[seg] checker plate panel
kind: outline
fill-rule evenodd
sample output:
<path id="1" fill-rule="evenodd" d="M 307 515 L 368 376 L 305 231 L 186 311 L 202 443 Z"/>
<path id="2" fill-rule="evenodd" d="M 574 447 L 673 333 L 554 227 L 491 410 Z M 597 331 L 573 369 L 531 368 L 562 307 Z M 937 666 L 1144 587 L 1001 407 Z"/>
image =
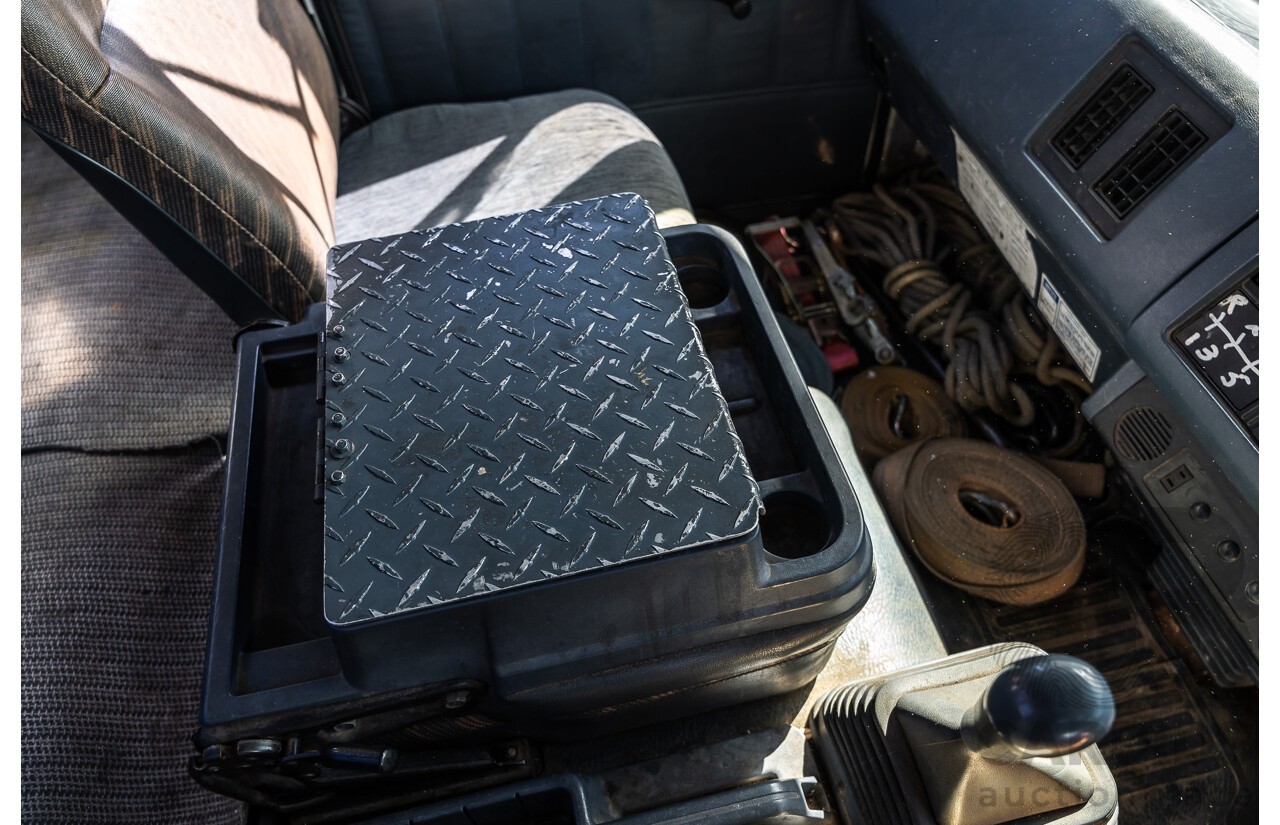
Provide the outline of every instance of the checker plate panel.
<path id="1" fill-rule="evenodd" d="M 616 195 L 539 210 L 343 245 L 330 251 L 325 370 L 325 611 L 330 623 L 346 625 L 716 542 L 732 542 L 754 531 L 761 498 L 650 208 L 637 195 Z"/>

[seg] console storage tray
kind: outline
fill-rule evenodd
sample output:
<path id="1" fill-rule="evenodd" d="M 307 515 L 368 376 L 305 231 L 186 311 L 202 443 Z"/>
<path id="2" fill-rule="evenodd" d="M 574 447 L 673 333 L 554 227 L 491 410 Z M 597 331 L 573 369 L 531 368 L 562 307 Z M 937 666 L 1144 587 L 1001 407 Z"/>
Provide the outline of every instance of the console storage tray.
<path id="1" fill-rule="evenodd" d="M 419 742 L 491 741 L 505 735 L 562 738 L 604 731 L 795 689 L 817 676 L 842 628 L 867 599 L 872 582 L 871 553 L 857 500 L 740 245 L 727 233 L 705 225 L 656 231 L 648 207 L 637 196 L 618 196 L 436 230 L 455 264 L 433 262 L 422 232 L 339 247 L 330 259 L 336 272 L 361 258 L 362 280 L 348 278 L 296 325 L 247 331 L 238 340 L 238 368 L 198 746 L 309 732 L 355 744 L 415 725 Z M 408 294 L 429 295 L 441 305 L 425 313 Z M 386 390 L 389 375 L 418 378 Z"/>

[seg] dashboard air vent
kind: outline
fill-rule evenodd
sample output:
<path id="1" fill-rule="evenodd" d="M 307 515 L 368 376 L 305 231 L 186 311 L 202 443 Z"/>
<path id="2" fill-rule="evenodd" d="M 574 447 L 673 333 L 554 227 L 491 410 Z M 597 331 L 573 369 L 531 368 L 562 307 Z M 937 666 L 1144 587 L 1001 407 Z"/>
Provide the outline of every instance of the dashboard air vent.
<path id="1" fill-rule="evenodd" d="M 1128 411 L 1115 423 L 1114 440 L 1117 452 L 1130 461 L 1151 462 L 1161 457 L 1169 447 L 1172 441 L 1173 429 L 1168 420 L 1162 413 L 1149 406 L 1141 406 Z"/>
<path id="2" fill-rule="evenodd" d="M 1126 63 L 1116 69 L 1103 85 L 1053 138 L 1053 146 L 1073 168 L 1079 169 L 1134 111 L 1152 94 L 1153 88 L 1133 67 Z"/>
<path id="3" fill-rule="evenodd" d="M 1137 207 L 1145 197 L 1166 181 L 1189 157 L 1207 141 L 1207 136 L 1178 109 L 1173 107 L 1098 181 L 1091 187 L 1116 218 L 1122 219 Z"/>

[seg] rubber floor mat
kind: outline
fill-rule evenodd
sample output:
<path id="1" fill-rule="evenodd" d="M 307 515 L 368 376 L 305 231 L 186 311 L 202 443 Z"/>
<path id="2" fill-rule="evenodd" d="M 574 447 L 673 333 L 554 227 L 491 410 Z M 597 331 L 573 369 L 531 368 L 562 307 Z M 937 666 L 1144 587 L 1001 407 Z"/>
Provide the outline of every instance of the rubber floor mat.
<path id="1" fill-rule="evenodd" d="M 936 615 L 966 616 L 973 624 L 962 631 L 954 619 L 943 632 L 951 651 L 1003 641 L 1025 641 L 1051 652 L 1078 656 L 1098 668 L 1109 681 L 1116 699 L 1116 724 L 1099 746 L 1114 775 L 1120 795 L 1121 821 L 1195 825 L 1251 821 L 1256 818 L 1256 778 L 1248 772 L 1257 765 L 1256 722 L 1256 702 L 1246 690 L 1232 698 L 1201 683 L 1158 633 L 1153 614 L 1142 605 L 1142 597 L 1093 546 L 1080 582 L 1061 598 L 1034 607 L 1015 607 L 964 596 L 921 571 L 923 582 Z M 1239 706 L 1236 718 L 1227 710 L 1212 716 L 1207 708 Z"/>

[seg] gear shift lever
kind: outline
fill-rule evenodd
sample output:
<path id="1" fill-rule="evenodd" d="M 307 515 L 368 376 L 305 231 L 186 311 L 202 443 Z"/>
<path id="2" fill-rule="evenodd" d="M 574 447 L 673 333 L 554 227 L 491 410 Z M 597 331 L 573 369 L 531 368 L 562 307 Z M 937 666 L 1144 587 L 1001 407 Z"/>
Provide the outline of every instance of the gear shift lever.
<path id="1" fill-rule="evenodd" d="M 1101 673 L 1079 658 L 1059 654 L 1027 658 L 1005 667 L 964 715 L 960 729 L 961 737 L 970 750 L 985 758 L 1010 762 L 1032 757 L 1064 756 L 1089 747 L 1108 733 L 1115 719 L 1115 705 L 1110 689 Z"/>
<path id="2" fill-rule="evenodd" d="M 1089 664 L 1069 656 L 1049 655 L 1028 644 L 1004 644 L 962 653 L 885 676 L 836 687 L 818 702 L 809 725 L 813 744 L 827 780 L 827 789 L 849 824 L 888 822 L 916 825 L 1004 825 L 1015 821 L 1049 825 L 1090 825 L 1115 821 L 1118 794 L 1112 776 L 1094 743 L 1109 731 L 1115 717 L 1114 700 L 1103 676 Z"/>

